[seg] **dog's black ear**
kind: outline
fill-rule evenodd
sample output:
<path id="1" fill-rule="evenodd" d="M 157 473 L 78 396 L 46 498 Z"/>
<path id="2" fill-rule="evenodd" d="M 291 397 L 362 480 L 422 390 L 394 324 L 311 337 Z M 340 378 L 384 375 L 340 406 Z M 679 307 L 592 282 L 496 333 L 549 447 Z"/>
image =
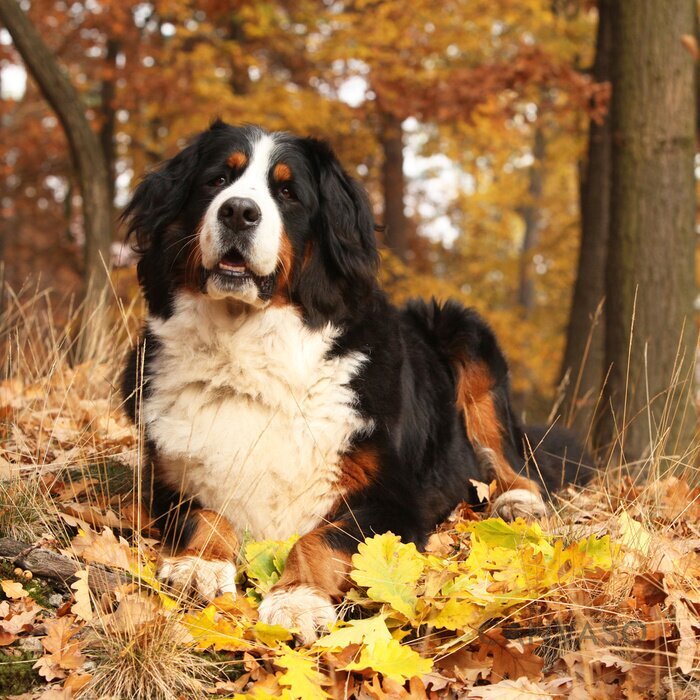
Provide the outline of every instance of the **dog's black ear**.
<path id="1" fill-rule="evenodd" d="M 157 169 L 147 174 L 137 187 L 130 201 L 120 216 L 127 226 L 127 238 L 134 237 L 136 242 L 136 250 L 142 256 L 148 252 L 153 244 L 167 227 L 178 217 L 189 195 L 197 170 L 200 136 L 176 156 L 160 165 Z"/>
<path id="2" fill-rule="evenodd" d="M 359 294 L 374 288 L 379 260 L 375 232 L 375 224 L 369 200 L 364 188 L 345 172 L 331 148 L 325 142 L 309 139 L 318 168 L 319 184 L 319 219 L 317 223 L 318 238 L 325 253 L 324 257 L 335 267 L 335 271 Z"/>

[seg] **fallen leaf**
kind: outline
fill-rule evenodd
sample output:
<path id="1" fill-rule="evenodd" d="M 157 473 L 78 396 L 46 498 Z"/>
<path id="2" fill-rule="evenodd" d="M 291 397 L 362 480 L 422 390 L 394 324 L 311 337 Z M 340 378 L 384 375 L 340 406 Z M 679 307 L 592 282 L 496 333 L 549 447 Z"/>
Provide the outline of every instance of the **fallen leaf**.
<path id="1" fill-rule="evenodd" d="M 41 641 L 46 653 L 32 666 L 48 681 L 65 678 L 66 672 L 76 670 L 84 663 L 85 658 L 80 651 L 81 643 L 73 638 L 79 630 L 72 615 L 46 621 L 47 635 Z"/>
<path id="2" fill-rule="evenodd" d="M 417 592 L 416 585 L 423 571 L 425 559 L 417 550 L 413 543 L 403 544 L 399 537 L 388 532 L 368 539 L 358 546 L 358 552 L 352 556 L 353 569 L 350 575 L 355 582 L 366 588 L 368 596 L 375 601 L 388 603 L 395 610 L 403 614 L 410 620 L 414 620 L 416 615 Z"/>
<path id="3" fill-rule="evenodd" d="M 76 573 L 76 581 L 71 585 L 71 589 L 76 592 L 74 594 L 75 602 L 71 607 L 71 612 L 79 618 L 85 621 L 90 621 L 93 617 L 93 613 L 90 596 L 88 581 L 89 572 L 87 568 Z"/>
<path id="4" fill-rule="evenodd" d="M 432 670 L 433 663 L 431 659 L 422 658 L 419 654 L 409 647 L 392 638 L 388 640 L 380 639 L 362 649 L 359 659 L 345 666 L 344 670 L 357 670 L 372 669 L 386 677 L 403 683 L 414 675 L 420 675 L 428 673 Z"/>
<path id="5" fill-rule="evenodd" d="M 81 529 L 78 535 L 71 541 L 71 546 L 76 555 L 89 563 L 97 563 L 120 568 L 129 571 L 134 563 L 134 557 L 127 541 L 123 537 L 116 538 L 113 531 L 106 526 L 99 534 L 90 529 Z"/>
<path id="6" fill-rule="evenodd" d="M 491 675 L 491 679 L 498 681 L 505 678 L 516 679 L 523 677 L 538 681 L 542 675 L 544 660 L 533 653 L 537 645 L 533 644 L 520 645 L 508 640 L 504 637 L 500 629 L 496 628 L 485 632 L 480 636 L 481 644 L 477 654 L 477 659 L 483 661 L 489 656 L 493 658 L 493 663 Z"/>
<path id="7" fill-rule="evenodd" d="M 499 700 L 550 700 L 556 696 L 548 691 L 540 684 L 523 677 L 511 680 L 505 680 L 485 686 L 474 687 L 469 690 L 469 697 Z"/>
<path id="8" fill-rule="evenodd" d="M 305 653 L 289 649 L 276 659 L 274 664 L 286 670 L 279 676 L 278 680 L 281 685 L 289 688 L 292 696 L 306 700 L 324 700 L 331 696 L 321 687 L 328 684 L 328 679 L 321 674 L 318 669 L 318 660 L 314 657 Z"/>
<path id="9" fill-rule="evenodd" d="M 491 489 L 490 485 L 483 482 L 472 479 L 469 479 L 470 483 L 474 486 L 479 502 L 484 502 L 489 500 L 491 495 Z"/>
<path id="10" fill-rule="evenodd" d="M 11 580 L 1 580 L 0 584 L 6 596 L 11 599 L 19 599 L 28 596 L 28 592 L 23 587 L 21 583 Z"/>

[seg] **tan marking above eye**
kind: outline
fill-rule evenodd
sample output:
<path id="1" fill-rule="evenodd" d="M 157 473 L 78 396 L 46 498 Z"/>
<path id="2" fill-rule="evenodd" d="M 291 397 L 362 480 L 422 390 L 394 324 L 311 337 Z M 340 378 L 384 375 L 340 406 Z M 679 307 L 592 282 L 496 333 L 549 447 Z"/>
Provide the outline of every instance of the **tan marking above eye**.
<path id="1" fill-rule="evenodd" d="M 273 176 L 276 181 L 281 182 L 290 181 L 292 178 L 292 173 L 290 168 L 287 164 L 283 163 L 278 163 L 275 167 L 273 171 Z"/>
<path id="2" fill-rule="evenodd" d="M 246 166 L 248 159 L 245 153 L 239 151 L 235 151 L 229 155 L 226 162 L 231 168 L 240 169 L 244 168 Z"/>

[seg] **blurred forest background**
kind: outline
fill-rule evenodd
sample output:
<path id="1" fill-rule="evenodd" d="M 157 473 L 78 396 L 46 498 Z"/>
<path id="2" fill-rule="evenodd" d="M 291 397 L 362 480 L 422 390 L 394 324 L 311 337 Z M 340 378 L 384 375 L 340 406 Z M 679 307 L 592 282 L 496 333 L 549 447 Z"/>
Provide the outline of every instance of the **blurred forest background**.
<path id="1" fill-rule="evenodd" d="M 510 360 L 518 406 L 540 421 L 554 408 L 564 420 L 588 431 L 596 405 L 624 407 L 623 423 L 653 403 L 652 419 L 626 439 L 634 454 L 643 452 L 652 424 L 687 442 L 695 426 L 686 409 L 671 408 L 670 396 L 689 391 L 695 347 L 695 202 L 697 14 L 696 0 L 597 0 L 337 0 L 157 0 L 150 2 L 127 0 L 0 0 L 0 200 L 0 249 L 6 282 L 14 289 L 39 286 L 53 289 L 56 308 L 81 290 L 87 272 L 101 276 L 100 254 L 114 264 L 115 289 L 126 299 L 137 294 L 133 269 L 119 249 L 118 215 L 138 178 L 217 117 L 326 138 L 370 193 L 378 221 L 385 225 L 383 283 L 397 301 L 416 295 L 454 296 L 481 311 L 495 328 Z M 596 434 L 609 443 L 622 424 L 612 411 Z"/>

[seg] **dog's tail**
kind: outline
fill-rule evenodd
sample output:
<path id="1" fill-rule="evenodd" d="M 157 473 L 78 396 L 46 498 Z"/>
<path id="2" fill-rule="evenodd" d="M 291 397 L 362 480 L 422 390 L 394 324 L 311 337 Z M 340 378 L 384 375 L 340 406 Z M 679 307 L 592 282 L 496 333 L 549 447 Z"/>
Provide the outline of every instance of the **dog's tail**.
<path id="1" fill-rule="evenodd" d="M 478 457 L 483 471 L 482 479 L 489 481 L 495 479 L 499 493 L 515 490 L 525 490 L 537 494 L 540 490 L 539 484 L 525 475 L 525 461 L 522 446 L 522 435 L 511 404 L 507 363 L 493 332 L 477 312 L 451 300 L 441 304 L 434 300 L 430 302 L 416 301 L 410 302 L 405 312 L 418 325 L 423 327 L 426 339 L 451 366 L 455 382 L 455 401 L 464 419 L 466 434 Z"/>
<path id="2" fill-rule="evenodd" d="M 581 483 L 592 474 L 591 460 L 572 432 L 561 428 L 545 428 L 534 426 L 522 429 L 513 410 L 510 392 L 508 364 L 491 328 L 477 312 L 451 300 L 441 304 L 434 300 L 430 302 L 412 301 L 406 307 L 406 314 L 424 327 L 427 339 L 450 364 L 455 378 L 457 406 L 464 416 L 466 433 L 486 471 L 485 479 L 495 479 L 500 492 L 515 489 L 552 492 L 571 482 Z"/>

